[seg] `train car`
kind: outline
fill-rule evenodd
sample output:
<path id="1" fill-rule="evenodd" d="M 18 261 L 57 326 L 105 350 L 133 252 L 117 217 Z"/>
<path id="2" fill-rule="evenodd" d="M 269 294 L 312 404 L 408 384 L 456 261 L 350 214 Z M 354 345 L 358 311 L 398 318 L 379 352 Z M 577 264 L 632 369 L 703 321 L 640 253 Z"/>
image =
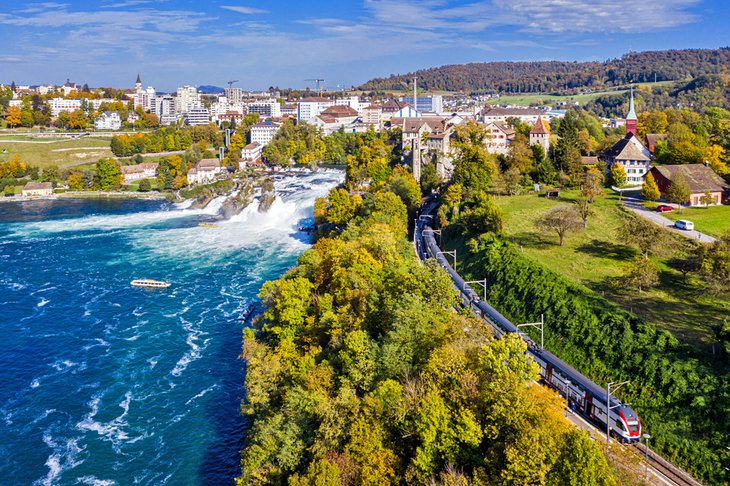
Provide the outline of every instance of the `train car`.
<path id="1" fill-rule="evenodd" d="M 540 367 L 541 380 L 555 389 L 567 398 L 572 409 L 604 428 L 608 422 L 611 434 L 624 442 L 635 442 L 641 439 L 641 423 L 637 413 L 614 397 L 607 397 L 607 391 L 594 383 L 575 369 L 535 343 L 515 325 L 489 304 L 479 299 L 478 295 L 451 266 L 440 250 L 433 235 L 430 226 L 423 224 L 420 238 L 423 257 L 435 259 L 450 275 L 453 285 L 460 293 L 462 301 L 479 317 L 491 324 L 496 336 L 500 338 L 507 333 L 518 333 L 528 344 L 527 352 Z"/>

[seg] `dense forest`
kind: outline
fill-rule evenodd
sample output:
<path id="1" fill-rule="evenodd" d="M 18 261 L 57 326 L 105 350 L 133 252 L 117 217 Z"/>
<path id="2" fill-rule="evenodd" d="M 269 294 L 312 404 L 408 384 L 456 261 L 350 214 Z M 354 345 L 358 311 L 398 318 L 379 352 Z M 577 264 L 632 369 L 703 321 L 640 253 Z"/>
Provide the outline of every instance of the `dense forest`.
<path id="1" fill-rule="evenodd" d="M 364 144 L 358 153 L 348 158 L 348 189 L 370 181 L 367 192 L 338 188 L 315 204 L 315 217 L 321 235 L 314 247 L 301 256 L 296 267 L 279 280 L 265 283 L 259 295 L 266 310 L 253 327 L 244 331 L 243 356 L 247 364 L 246 384 L 247 396 L 241 411 L 253 419 L 242 455 L 242 473 L 237 484 L 344 485 L 423 484 L 463 485 L 550 484 L 598 485 L 627 484 L 626 472 L 606 457 L 586 432 L 573 428 L 562 414 L 564 402 L 557 394 L 536 384 L 537 371 L 535 363 L 525 359 L 525 343 L 515 337 L 496 340 L 485 323 L 467 315 L 453 312 L 456 297 L 447 274 L 435 264 L 419 265 L 408 238 L 408 212 L 420 204 L 420 188 L 410 173 L 393 165 L 392 149 L 377 138 Z M 476 160 L 472 158 L 459 167 L 464 179 Z M 470 152 L 464 131 L 463 151 Z"/>
<path id="2" fill-rule="evenodd" d="M 627 84 L 654 81 L 687 80 L 701 76 L 715 74 L 726 74 L 730 59 L 730 47 L 710 50 L 696 49 L 632 52 L 619 58 L 601 62 L 538 61 L 534 62 L 496 62 L 450 65 L 422 70 L 411 73 L 370 80 L 359 88 L 366 91 L 381 91 L 411 89 L 413 76 L 417 76 L 419 89 L 468 92 L 543 93 L 578 88 L 601 88 Z"/>

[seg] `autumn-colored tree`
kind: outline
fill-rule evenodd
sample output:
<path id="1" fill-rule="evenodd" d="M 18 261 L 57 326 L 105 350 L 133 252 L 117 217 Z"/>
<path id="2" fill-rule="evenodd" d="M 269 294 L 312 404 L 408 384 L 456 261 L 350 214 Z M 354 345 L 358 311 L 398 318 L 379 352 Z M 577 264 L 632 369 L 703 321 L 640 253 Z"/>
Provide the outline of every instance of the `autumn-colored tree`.
<path id="1" fill-rule="evenodd" d="M 7 108 L 6 123 L 9 127 L 13 128 L 21 125 L 21 109 L 16 106 L 11 106 Z"/>
<path id="2" fill-rule="evenodd" d="M 705 160 L 716 173 L 722 176 L 730 174 L 730 167 L 725 161 L 725 151 L 721 145 L 713 144 L 707 147 L 705 154 Z"/>
<path id="3" fill-rule="evenodd" d="M 75 191 L 79 191 L 83 190 L 83 173 L 79 171 L 74 171 L 69 174 L 67 181 L 70 190 Z"/>
<path id="4" fill-rule="evenodd" d="M 613 163 L 610 170 L 611 182 L 614 186 L 620 188 L 626 184 L 627 180 L 627 175 L 625 170 L 620 163 Z"/>
<path id="5" fill-rule="evenodd" d="M 589 203 L 593 203 L 596 197 L 602 196 L 604 194 L 603 189 L 604 177 L 600 170 L 595 167 L 590 167 L 583 175 L 580 186 L 582 196 L 587 199 Z"/>
<path id="6" fill-rule="evenodd" d="M 78 129 L 82 130 L 86 128 L 89 123 L 89 120 L 86 114 L 83 110 L 76 110 L 69 115 L 68 127 L 73 130 L 74 129 Z"/>
<path id="7" fill-rule="evenodd" d="M 656 182 L 652 173 L 648 172 L 644 178 L 644 182 L 642 186 L 641 194 L 646 200 L 650 201 L 654 201 L 658 200 L 661 196 L 660 190 Z"/>
<path id="8" fill-rule="evenodd" d="M 645 260 L 649 260 L 649 255 L 657 249 L 661 247 L 666 238 L 665 231 L 658 225 L 642 217 L 631 214 L 626 214 L 617 230 L 617 234 L 620 240 L 629 244 L 635 245 L 641 252 Z"/>
<path id="9" fill-rule="evenodd" d="M 629 286 L 635 288 L 640 292 L 641 292 L 655 285 L 659 282 L 659 271 L 657 266 L 650 260 L 640 257 L 635 258 L 627 268 L 626 274 L 623 280 Z"/>

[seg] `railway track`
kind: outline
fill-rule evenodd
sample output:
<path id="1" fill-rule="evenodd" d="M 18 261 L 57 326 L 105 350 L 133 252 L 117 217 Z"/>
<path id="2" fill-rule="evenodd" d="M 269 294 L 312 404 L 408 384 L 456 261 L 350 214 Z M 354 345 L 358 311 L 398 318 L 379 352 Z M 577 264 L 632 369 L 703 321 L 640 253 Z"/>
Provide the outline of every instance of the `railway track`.
<path id="1" fill-rule="evenodd" d="M 674 484 L 681 486 L 702 486 L 702 484 L 693 478 L 686 472 L 671 463 L 650 449 L 647 455 L 646 445 L 642 443 L 638 443 L 634 445 L 643 457 L 647 457 L 651 468 L 657 471 Z"/>

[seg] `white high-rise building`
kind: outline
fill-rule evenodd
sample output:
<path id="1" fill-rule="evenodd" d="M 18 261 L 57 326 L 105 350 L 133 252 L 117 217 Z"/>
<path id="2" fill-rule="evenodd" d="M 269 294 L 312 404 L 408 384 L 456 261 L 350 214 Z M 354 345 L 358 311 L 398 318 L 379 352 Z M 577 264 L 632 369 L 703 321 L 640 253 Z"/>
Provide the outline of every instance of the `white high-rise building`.
<path id="1" fill-rule="evenodd" d="M 208 109 L 205 108 L 199 105 L 190 107 L 188 111 L 184 115 L 186 123 L 191 126 L 202 125 L 206 125 L 210 123 L 210 115 Z"/>
<path id="2" fill-rule="evenodd" d="M 242 102 L 243 97 L 241 88 L 234 88 L 225 88 L 224 92 L 226 97 L 230 104 L 238 104 Z"/>
<path id="3" fill-rule="evenodd" d="M 70 113 L 77 110 L 81 109 L 82 103 L 83 102 L 79 99 L 52 98 L 49 103 L 51 110 L 51 115 L 56 118 L 60 112 L 65 111 Z"/>
<path id="4" fill-rule="evenodd" d="M 187 113 L 192 108 L 200 105 L 200 95 L 195 87 L 191 86 L 185 86 L 177 88 L 177 95 L 175 103 L 175 109 L 177 113 L 182 114 Z"/>
<path id="5" fill-rule="evenodd" d="M 256 113 L 260 114 L 263 118 L 281 118 L 281 106 L 279 102 L 275 99 L 270 99 L 268 100 L 264 100 L 253 102 L 248 105 L 248 113 Z"/>
<path id="6" fill-rule="evenodd" d="M 268 122 L 266 123 L 259 123 L 252 126 L 250 131 L 251 143 L 257 143 L 264 147 L 272 140 L 281 127 L 281 125 Z"/>
<path id="7" fill-rule="evenodd" d="M 320 114 L 326 109 L 334 105 L 334 101 L 330 99 L 321 97 L 302 98 L 298 103 L 298 120 L 303 121 L 307 121 L 315 117 Z"/>

